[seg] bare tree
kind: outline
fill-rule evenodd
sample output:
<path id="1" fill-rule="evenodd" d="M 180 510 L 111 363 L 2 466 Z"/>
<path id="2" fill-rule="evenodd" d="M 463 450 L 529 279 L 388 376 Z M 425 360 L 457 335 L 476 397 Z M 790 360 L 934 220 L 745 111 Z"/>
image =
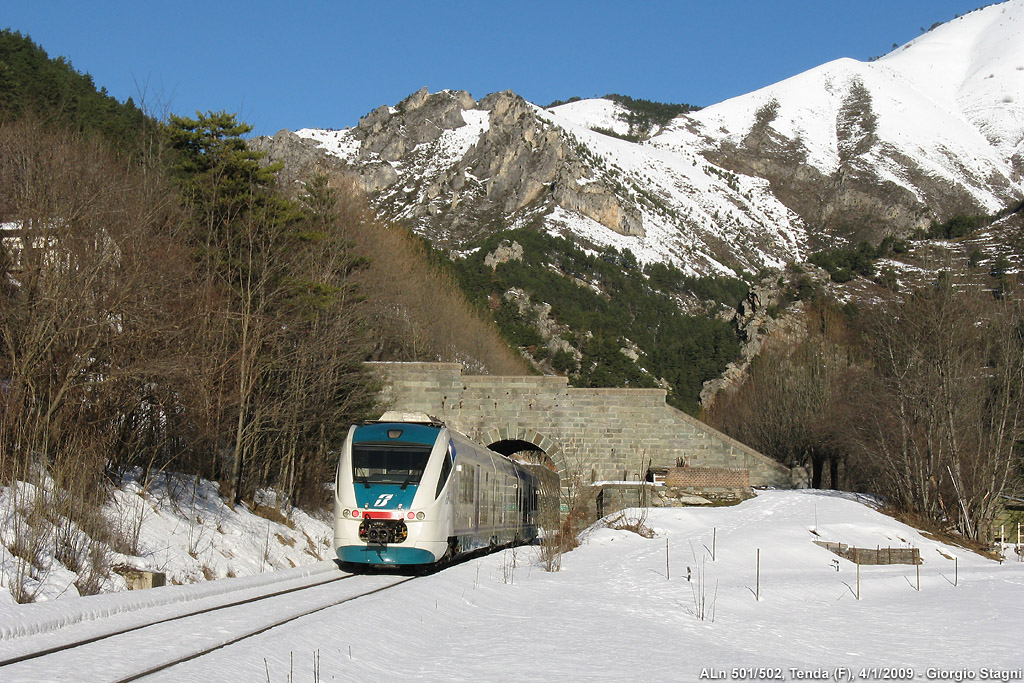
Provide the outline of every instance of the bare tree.
<path id="1" fill-rule="evenodd" d="M 711 424 L 789 466 L 810 466 L 811 485 L 816 488 L 823 486 L 825 465 L 830 464 L 830 485 L 839 487 L 839 464 L 844 458 L 842 431 L 846 387 L 855 364 L 846 342 L 849 333 L 841 314 L 830 304 L 820 303 L 807 312 L 805 328 L 797 340 L 783 339 L 769 341 L 752 364 L 748 377 L 739 389 L 717 401 L 706 417 Z"/>
<path id="2" fill-rule="evenodd" d="M 1016 484 L 1021 460 L 1018 446 L 1023 436 L 1021 395 L 1024 388 L 1024 349 L 1020 303 L 996 300 L 982 293 L 960 292 L 942 280 L 935 286 L 911 292 L 878 311 L 870 328 L 876 385 L 870 393 L 877 403 L 857 424 L 864 448 L 882 464 L 888 496 L 907 509 L 953 525 L 968 538 L 986 539 L 1000 497 Z"/>
<path id="3" fill-rule="evenodd" d="M 173 392 L 177 352 L 189 290 L 184 287 L 187 259 L 174 231 L 182 219 L 162 178 L 114 156 L 96 141 L 43 127 L 29 120 L 0 126 L 0 193 L 4 198 L 0 220 L 6 223 L 5 267 L 0 288 L 0 480 L 37 484 L 36 504 L 42 504 L 53 531 L 57 555 L 80 574 L 80 592 L 97 591 L 103 556 L 100 542 L 109 536 L 97 508 L 104 495 L 103 478 L 112 471 L 135 464 L 140 453 L 160 445 L 151 437 L 162 428 L 161 411 Z M 47 533 L 47 525 L 33 525 L 34 533 Z M 27 539 L 15 539 L 16 546 L 32 547 Z"/>

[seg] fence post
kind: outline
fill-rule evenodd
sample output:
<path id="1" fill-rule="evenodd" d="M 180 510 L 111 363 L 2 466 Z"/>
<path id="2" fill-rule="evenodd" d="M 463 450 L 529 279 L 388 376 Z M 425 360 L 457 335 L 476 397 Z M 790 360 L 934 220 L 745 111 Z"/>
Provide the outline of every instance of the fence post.
<path id="1" fill-rule="evenodd" d="M 760 550 L 758 547 L 756 554 L 756 586 L 755 597 L 756 601 L 759 601 L 759 566 Z"/>

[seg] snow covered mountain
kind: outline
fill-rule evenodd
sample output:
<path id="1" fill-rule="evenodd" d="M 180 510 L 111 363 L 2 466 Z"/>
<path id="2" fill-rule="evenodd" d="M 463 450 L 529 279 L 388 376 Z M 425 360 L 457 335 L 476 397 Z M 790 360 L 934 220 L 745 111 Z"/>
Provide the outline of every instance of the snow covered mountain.
<path id="1" fill-rule="evenodd" d="M 261 144 L 273 154 L 315 146 L 321 156 L 353 169 L 382 212 L 406 220 L 437 244 L 453 250 L 473 248 L 475 240 L 500 228 L 533 224 L 594 249 L 611 246 L 632 251 L 641 262 L 669 261 L 693 274 L 712 274 L 779 266 L 817 248 L 894 233 L 902 235 L 957 214 L 992 213 L 1022 201 L 1024 187 L 1024 0 L 1013 0 L 977 10 L 937 27 L 875 62 L 840 59 L 768 87 L 656 125 L 637 140 L 625 122 L 629 112 L 622 104 L 604 99 L 577 101 L 544 110 L 507 91 L 475 101 L 466 91 L 417 92 L 394 107 L 383 106 L 366 115 L 353 129 L 284 131 Z"/>

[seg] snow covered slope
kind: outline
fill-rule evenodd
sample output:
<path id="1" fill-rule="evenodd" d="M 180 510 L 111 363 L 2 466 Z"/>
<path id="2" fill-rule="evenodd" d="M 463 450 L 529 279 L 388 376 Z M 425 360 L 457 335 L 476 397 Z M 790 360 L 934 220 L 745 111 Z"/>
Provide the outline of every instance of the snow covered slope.
<path id="1" fill-rule="evenodd" d="M 477 102 L 466 92 L 416 93 L 394 107 L 382 106 L 348 130 L 299 130 L 296 136 L 352 169 L 385 215 L 407 220 L 435 243 L 453 249 L 471 248 L 480 237 L 503 227 L 536 223 L 597 250 L 609 246 L 633 251 L 641 262 L 671 261 L 693 273 L 723 273 L 781 265 L 823 245 L 909 232 L 959 213 L 993 213 L 1024 199 L 1024 0 L 1011 0 L 970 13 L 936 28 L 875 62 L 839 59 L 757 91 L 677 118 L 639 143 L 622 138 L 629 130 L 623 104 L 603 99 L 577 101 L 544 110 L 511 93 L 495 93 Z"/>
<path id="2" fill-rule="evenodd" d="M 768 87 L 696 112 L 691 118 L 699 124 L 697 137 L 689 124 L 664 133 L 656 143 L 668 149 L 687 149 L 696 144 L 730 159 L 740 168 L 745 164 L 737 158 L 755 151 L 770 139 L 772 149 L 788 149 L 825 178 L 857 177 L 883 187 L 888 183 L 918 201 L 922 208 L 948 206 L 947 212 L 975 209 L 991 213 L 1022 197 L 1021 173 L 1024 169 L 1024 103 L 1019 95 L 1024 91 L 1024 0 L 1014 0 L 970 13 L 938 27 L 875 62 L 865 63 L 850 59 L 837 60 Z"/>
<path id="3" fill-rule="evenodd" d="M 585 536 L 583 545 L 563 557 L 561 572 L 546 572 L 535 548 L 517 548 L 463 563 L 365 599 L 334 607 L 160 673 L 153 680 L 283 681 L 288 680 L 391 681 L 401 678 L 432 681 L 594 681 L 765 680 L 778 669 L 777 680 L 835 680 L 835 669 L 851 670 L 859 680 L 969 680 L 1020 680 L 1019 634 L 1024 624 L 1024 565 L 1011 553 L 1003 564 L 931 539 L 846 495 L 809 491 L 767 491 L 735 507 L 653 509 L 645 521 L 658 535 L 648 539 L 626 530 L 595 528 Z M 0 640 L 0 656 L 47 638 L 48 625 L 73 622 L 83 636 L 141 608 L 138 593 L 59 601 L 48 605 L 0 605 L 0 618 L 12 635 Z M 107 680 L 124 654 L 101 640 L 76 659 L 74 672 L 48 668 L 43 660 L 10 667 L 11 680 Z M 857 566 L 814 543 L 815 538 L 864 547 L 919 548 L 923 565 L 908 565 Z M 149 602 L 168 612 L 232 582 L 247 587 L 253 580 L 227 579 L 201 586 L 154 589 Z M 146 655 L 153 660 L 187 653 L 186 634 L 154 643 Z M 899 674 L 882 675 L 884 667 L 902 668 Z M 295 578 L 297 570 L 285 570 L 281 580 Z"/>

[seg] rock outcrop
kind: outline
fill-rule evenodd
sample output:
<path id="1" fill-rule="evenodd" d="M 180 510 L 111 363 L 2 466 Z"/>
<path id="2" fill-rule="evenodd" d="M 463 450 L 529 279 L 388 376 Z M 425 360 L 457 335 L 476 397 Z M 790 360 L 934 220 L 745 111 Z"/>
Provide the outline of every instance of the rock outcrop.
<path id="1" fill-rule="evenodd" d="M 294 182 L 306 179 L 315 173 L 346 169 L 346 164 L 336 157 L 317 147 L 315 143 L 288 130 L 282 130 L 271 137 L 258 137 L 249 142 L 249 146 L 256 151 L 265 153 L 268 161 L 282 162 L 283 166 L 278 177 L 285 182 Z"/>
<path id="2" fill-rule="evenodd" d="M 462 246 L 494 229 L 508 225 L 525 213 L 543 214 L 556 207 L 588 217 L 620 235 L 644 235 L 643 220 L 637 207 L 595 176 L 567 132 L 542 120 L 536 107 L 510 91 L 494 93 L 477 102 L 466 91 L 446 91 L 430 94 L 424 87 L 393 107 L 381 106 L 364 116 L 356 127 L 345 133 L 357 143 L 355 154 L 344 162 L 316 147 L 316 142 L 283 131 L 272 138 L 258 138 L 252 145 L 286 164 L 294 177 L 323 164 L 326 156 L 351 173 L 387 216 L 411 219 L 419 231 L 430 235 L 434 241 L 450 247 Z"/>

